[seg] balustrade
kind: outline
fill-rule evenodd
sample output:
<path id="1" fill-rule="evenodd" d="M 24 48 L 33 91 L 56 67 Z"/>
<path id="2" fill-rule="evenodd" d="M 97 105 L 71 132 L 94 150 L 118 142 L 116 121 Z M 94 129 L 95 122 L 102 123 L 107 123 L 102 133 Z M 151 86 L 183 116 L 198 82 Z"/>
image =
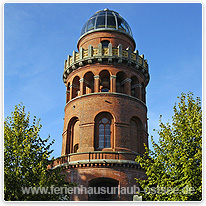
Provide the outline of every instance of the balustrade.
<path id="1" fill-rule="evenodd" d="M 100 160 L 101 163 L 102 161 L 102 160 L 106 162 L 106 161 L 113 160 L 114 163 L 116 159 L 116 163 L 118 163 L 119 160 L 127 161 L 126 160 L 130 161 L 134 161 L 135 160 L 137 155 L 140 155 L 137 153 L 133 152 L 115 151 L 93 151 L 89 152 L 73 153 L 67 155 L 56 158 L 50 165 L 50 168 L 53 168 L 59 165 L 69 165 L 77 161 L 81 162 L 80 161 L 82 160 L 87 162 L 89 163 L 94 161 L 92 160 Z"/>

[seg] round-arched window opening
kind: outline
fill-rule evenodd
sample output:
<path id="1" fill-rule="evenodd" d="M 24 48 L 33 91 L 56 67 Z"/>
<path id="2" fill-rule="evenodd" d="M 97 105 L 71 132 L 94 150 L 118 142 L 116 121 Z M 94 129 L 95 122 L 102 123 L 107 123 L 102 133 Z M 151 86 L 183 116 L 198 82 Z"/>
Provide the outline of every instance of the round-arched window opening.
<path id="1" fill-rule="evenodd" d="M 106 70 L 102 70 L 99 74 L 99 80 L 100 78 L 99 82 L 100 80 L 99 89 L 102 93 L 103 91 L 104 90 L 104 92 L 106 92 L 110 91 L 110 73 Z M 107 90 L 105 90 L 103 89 L 105 89 Z"/>
<path id="2" fill-rule="evenodd" d="M 95 150 L 100 151 L 106 148 L 112 148 L 113 146 L 113 118 L 110 113 L 104 112 L 99 114 L 95 117 L 95 135 L 94 144 Z"/>
<path id="3" fill-rule="evenodd" d="M 77 152 L 79 148 L 79 144 L 75 144 L 74 149 L 74 153 L 78 153 Z"/>
<path id="4" fill-rule="evenodd" d="M 104 117 L 99 121 L 99 147 L 100 149 L 105 148 L 110 148 L 110 141 L 111 129 L 110 131 L 111 122 L 110 120 Z"/>
<path id="5" fill-rule="evenodd" d="M 103 48 L 108 47 L 108 46 L 110 42 L 111 41 L 106 40 L 102 40 L 104 41 L 101 41 L 102 45 Z"/>
<path id="6" fill-rule="evenodd" d="M 95 192 L 92 194 L 88 194 L 88 200 L 91 201 L 117 201 L 118 199 L 118 189 L 119 181 L 118 181 L 115 179 L 103 177 L 99 178 L 98 178 L 90 180 L 88 184 L 88 188 L 92 188 L 94 190 L 92 191 L 97 191 L 101 189 L 101 188 L 105 188 L 105 191 L 103 192 Z"/>

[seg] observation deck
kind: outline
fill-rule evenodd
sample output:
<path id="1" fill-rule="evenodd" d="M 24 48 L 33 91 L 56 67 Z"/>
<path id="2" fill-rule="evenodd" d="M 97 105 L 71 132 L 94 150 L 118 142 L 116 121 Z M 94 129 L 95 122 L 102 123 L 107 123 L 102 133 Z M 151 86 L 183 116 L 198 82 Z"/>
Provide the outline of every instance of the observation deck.
<path id="1" fill-rule="evenodd" d="M 53 169 L 57 167 L 73 168 L 78 167 L 83 167 L 100 166 L 102 167 L 107 166 L 105 167 L 112 166 L 120 166 L 125 167 L 140 168 L 140 165 L 135 161 L 136 157 L 140 154 L 134 152 L 116 151 L 92 151 L 88 152 L 72 153 L 57 158 L 49 165 L 49 169 Z"/>
<path id="2" fill-rule="evenodd" d="M 86 50 L 81 47 L 79 52 L 73 51 L 72 56 L 68 55 L 68 56 L 67 60 L 65 60 L 63 77 L 63 81 L 66 87 L 66 81 L 68 76 L 72 71 L 77 69 L 87 64 L 98 63 L 96 62 L 103 63 L 115 63 L 121 64 L 123 63 L 133 67 L 144 75 L 146 82 L 147 85 L 149 81 L 149 76 L 147 59 L 144 59 L 144 55 L 139 55 L 138 49 L 137 51 L 131 52 L 131 50 L 129 46 L 126 50 L 122 49 L 122 45 L 121 44 L 116 48 L 112 47 L 112 43 L 109 43 L 108 47 L 103 47 L 101 43 L 99 43 L 97 48 L 93 48 L 90 44 L 89 46 L 87 50 Z"/>

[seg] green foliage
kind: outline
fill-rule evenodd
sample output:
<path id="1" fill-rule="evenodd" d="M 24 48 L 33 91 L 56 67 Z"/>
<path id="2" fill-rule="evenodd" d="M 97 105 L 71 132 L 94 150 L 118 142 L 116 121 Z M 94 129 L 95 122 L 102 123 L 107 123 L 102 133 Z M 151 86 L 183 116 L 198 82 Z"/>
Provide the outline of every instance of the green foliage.
<path id="1" fill-rule="evenodd" d="M 36 119 L 35 115 L 31 126 L 29 122 L 30 120 L 30 114 L 27 115 L 25 112 L 25 107 L 21 104 L 17 105 L 19 106 L 15 106 L 15 111 L 11 113 L 11 117 L 6 117 L 4 124 L 4 186 L 5 200 L 10 201 L 21 201 L 54 200 L 59 200 L 59 196 L 54 194 L 22 194 L 22 187 L 40 187 L 63 186 L 69 183 L 65 181 L 65 175 L 61 174 L 61 169 L 48 170 L 47 167 L 51 162 L 49 159 L 50 155 L 53 151 L 50 148 L 54 141 L 49 144 L 49 137 L 44 140 L 40 138 L 39 134 L 38 134 L 42 126 L 40 123 L 40 119 Z"/>
<path id="2" fill-rule="evenodd" d="M 147 193 L 140 193 L 145 200 L 152 201 L 200 201 L 202 198 L 202 114 L 200 98 L 193 99 L 193 94 L 190 92 L 187 94 L 182 93 L 178 104 L 173 107 L 174 113 L 172 117 L 172 125 L 168 121 L 166 124 L 162 123 L 160 116 L 160 128 L 157 132 L 159 136 L 159 144 L 155 143 L 153 137 L 151 138 L 154 151 L 149 150 L 145 145 L 146 151 L 142 157 L 138 156 L 136 160 L 145 171 L 147 178 L 146 180 L 136 179 L 142 189 L 152 188 L 154 189 Z M 156 188 L 172 188 L 167 192 L 162 192 Z"/>

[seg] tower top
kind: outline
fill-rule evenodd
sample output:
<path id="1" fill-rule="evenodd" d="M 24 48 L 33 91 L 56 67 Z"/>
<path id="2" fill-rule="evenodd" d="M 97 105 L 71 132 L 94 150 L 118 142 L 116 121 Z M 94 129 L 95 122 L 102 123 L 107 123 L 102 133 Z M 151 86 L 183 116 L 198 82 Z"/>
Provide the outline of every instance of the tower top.
<path id="1" fill-rule="evenodd" d="M 131 29 L 129 25 L 126 21 L 119 13 L 112 10 L 109 10 L 108 8 L 104 8 L 106 9 L 98 11 L 93 15 L 91 16 L 89 20 L 85 23 L 81 31 L 81 34 L 80 39 L 85 35 L 89 33 L 97 31 L 102 31 L 104 30 L 109 31 L 107 30 L 113 31 L 115 30 L 116 31 L 124 33 L 131 37 L 132 37 L 132 33 Z"/>

